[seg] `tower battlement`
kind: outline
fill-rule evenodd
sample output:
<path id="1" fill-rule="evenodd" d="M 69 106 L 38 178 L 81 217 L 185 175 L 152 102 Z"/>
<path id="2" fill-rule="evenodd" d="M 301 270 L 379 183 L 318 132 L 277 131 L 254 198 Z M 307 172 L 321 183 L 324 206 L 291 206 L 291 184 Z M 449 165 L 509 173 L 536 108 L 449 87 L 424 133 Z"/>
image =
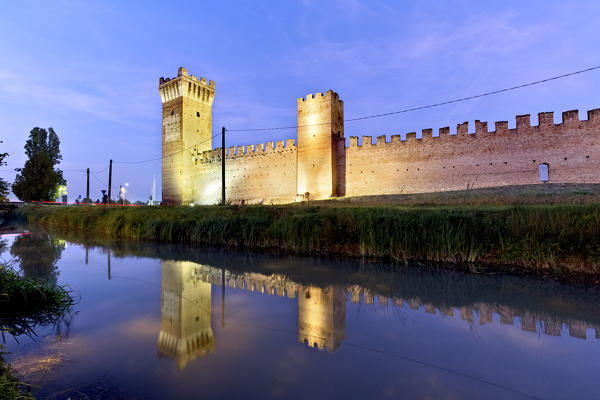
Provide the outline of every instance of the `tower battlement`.
<path id="1" fill-rule="evenodd" d="M 168 78 L 161 77 L 159 80 L 159 91 L 163 104 L 183 96 L 200 102 L 204 102 L 212 104 L 215 92 L 215 82 L 212 80 L 208 81 L 203 76 L 199 79 L 193 75 L 189 75 L 187 71 L 184 67 L 179 67 L 177 78 Z"/>
<path id="2" fill-rule="evenodd" d="M 338 98 L 340 97 L 337 93 L 332 90 L 328 90 L 324 94 L 320 92 L 313 94 L 309 94 L 303 97 L 297 99 L 298 106 L 304 103 L 309 103 L 317 101 L 325 100 L 329 100 L 331 99 L 336 100 L 340 102 L 344 102 Z"/>

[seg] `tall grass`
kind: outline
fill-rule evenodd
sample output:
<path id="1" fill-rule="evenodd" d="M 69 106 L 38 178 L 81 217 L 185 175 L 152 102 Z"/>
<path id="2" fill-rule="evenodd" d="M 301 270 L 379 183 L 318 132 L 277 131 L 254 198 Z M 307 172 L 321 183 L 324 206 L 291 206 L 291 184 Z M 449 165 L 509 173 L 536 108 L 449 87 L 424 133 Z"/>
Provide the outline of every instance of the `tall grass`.
<path id="1" fill-rule="evenodd" d="M 28 335 L 34 335 L 34 328 L 38 325 L 46 325 L 56 322 L 68 309 L 72 305 L 73 301 L 68 291 L 62 287 L 52 287 L 41 284 L 31 279 L 21 276 L 7 263 L 2 262 L 0 266 L 0 330 L 4 341 L 6 333 L 13 336 Z M 0 351 L 0 399 L 34 399 L 30 392 L 31 387 L 19 381 L 11 365 L 6 363 Z"/>
<path id="2" fill-rule="evenodd" d="M 45 226 L 78 232 L 106 235 L 111 237 L 153 241 L 269 250 L 287 253 L 345 255 L 401 261 L 432 261 L 456 263 L 492 263 L 518 266 L 526 269 L 559 272 L 600 273 L 600 205 L 576 205 L 494 206 L 408 208 L 376 207 L 305 207 L 283 206 L 167 207 L 112 208 L 100 207 L 26 207 L 20 211 L 31 222 L 37 222 Z"/>
<path id="3" fill-rule="evenodd" d="M 31 388 L 26 384 L 20 382 L 16 376 L 16 373 L 11 366 L 12 365 L 6 363 L 0 352 L 0 398 L 6 400 L 33 400 L 34 398 L 30 391 Z"/>
<path id="4" fill-rule="evenodd" d="M 2 262 L 0 266 L 0 329 L 3 340 L 6 333 L 13 336 L 28 335 L 34 335 L 34 328 L 38 325 L 45 325 L 56 322 L 69 308 L 73 304 L 73 300 L 68 290 L 61 286 L 53 287 L 42 284 L 20 275 L 7 263 Z"/>

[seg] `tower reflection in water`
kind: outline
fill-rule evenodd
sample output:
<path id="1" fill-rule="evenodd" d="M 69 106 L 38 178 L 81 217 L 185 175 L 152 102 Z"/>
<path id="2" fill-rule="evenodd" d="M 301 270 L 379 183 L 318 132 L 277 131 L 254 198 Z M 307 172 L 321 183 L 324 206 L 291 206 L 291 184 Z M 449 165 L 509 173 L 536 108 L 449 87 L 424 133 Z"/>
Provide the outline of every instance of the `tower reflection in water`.
<path id="1" fill-rule="evenodd" d="M 157 344 L 159 356 L 165 356 L 175 359 L 178 367 L 182 370 L 191 360 L 214 352 L 215 344 L 211 323 L 211 282 L 218 282 L 220 272 L 215 268 L 191 262 L 169 261 L 161 261 L 161 327 Z M 339 348 L 345 337 L 346 303 L 346 290 L 341 286 L 333 285 L 322 287 L 292 284 L 293 287 L 286 288 L 294 298 L 298 292 L 298 340 L 312 347 L 334 351 Z"/>
<path id="2" fill-rule="evenodd" d="M 161 261 L 161 327 L 157 344 L 159 356 L 166 356 L 176 360 L 178 368 L 183 369 L 187 363 L 197 358 L 213 352 L 215 347 L 213 333 L 211 325 L 211 285 L 206 279 L 207 275 L 201 265 L 191 262 Z"/>
<path id="3" fill-rule="evenodd" d="M 324 288 L 312 286 L 299 286 L 298 305 L 298 335 L 299 341 L 307 344 L 312 347 L 334 351 L 339 348 L 345 336 L 346 298 L 346 292 L 342 287 L 330 285 Z"/>

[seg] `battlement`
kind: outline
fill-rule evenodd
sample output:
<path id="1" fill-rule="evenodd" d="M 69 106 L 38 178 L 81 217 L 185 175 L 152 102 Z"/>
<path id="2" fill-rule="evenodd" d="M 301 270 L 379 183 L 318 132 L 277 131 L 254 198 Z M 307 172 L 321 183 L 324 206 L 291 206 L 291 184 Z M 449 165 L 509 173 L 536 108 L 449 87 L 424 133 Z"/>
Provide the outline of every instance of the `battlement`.
<path id="1" fill-rule="evenodd" d="M 212 80 L 208 81 L 203 76 L 199 79 L 193 75 L 189 75 L 187 70 L 181 66 L 178 71 L 177 77 L 171 78 L 160 77 L 159 82 L 159 92 L 163 103 L 170 101 L 183 96 L 193 99 L 197 101 L 204 102 L 212 104 L 214 98 L 215 88 L 215 82 Z"/>
<path id="2" fill-rule="evenodd" d="M 391 141 L 387 143 L 385 135 L 378 136 L 374 144 L 371 136 L 363 136 L 360 144 L 358 136 L 350 136 L 349 148 L 373 148 L 394 145 L 401 145 L 433 140 L 443 141 L 448 140 L 458 140 L 462 137 L 469 138 L 482 137 L 494 135 L 537 134 L 561 134 L 563 129 L 580 128 L 584 129 L 595 128 L 600 130 L 600 125 L 596 124 L 600 121 L 600 108 L 587 111 L 587 120 L 579 120 L 579 110 L 573 110 L 562 112 L 562 123 L 554 124 L 554 112 L 544 112 L 538 113 L 538 125 L 531 125 L 529 114 L 515 116 L 516 125 L 514 129 L 509 129 L 508 121 L 495 121 L 495 131 L 488 131 L 488 122 L 476 120 L 474 132 L 469 132 L 469 122 L 458 123 L 454 134 L 450 134 L 450 127 L 439 128 L 437 137 L 433 137 L 433 128 L 423 129 L 421 138 L 416 138 L 416 132 L 406 132 L 406 139 L 401 141 L 401 135 L 391 135 Z"/>
<path id="3" fill-rule="evenodd" d="M 325 100 L 329 100 L 333 99 L 343 103 L 343 101 L 339 99 L 339 95 L 331 89 L 327 91 L 326 90 L 325 94 L 318 92 L 314 94 L 309 94 L 303 97 L 297 99 L 298 106 L 306 104 Z"/>
<path id="4" fill-rule="evenodd" d="M 327 344 L 327 339 L 320 336 L 314 335 L 299 335 L 298 342 L 303 343 L 309 347 L 319 350 L 326 350 L 331 352 L 335 350 L 333 347 L 332 343 Z M 331 340 L 328 341 L 331 342 Z"/>
<path id="5" fill-rule="evenodd" d="M 226 159 L 235 159 L 243 157 L 252 157 L 265 155 L 269 154 L 290 152 L 298 150 L 294 139 L 288 139 L 285 141 L 280 141 L 263 143 L 254 145 L 238 146 L 232 146 L 227 148 L 224 152 Z M 222 148 L 214 148 L 216 149 L 204 151 L 200 153 L 196 149 L 192 150 L 193 157 L 202 163 L 220 162 L 222 155 Z"/>

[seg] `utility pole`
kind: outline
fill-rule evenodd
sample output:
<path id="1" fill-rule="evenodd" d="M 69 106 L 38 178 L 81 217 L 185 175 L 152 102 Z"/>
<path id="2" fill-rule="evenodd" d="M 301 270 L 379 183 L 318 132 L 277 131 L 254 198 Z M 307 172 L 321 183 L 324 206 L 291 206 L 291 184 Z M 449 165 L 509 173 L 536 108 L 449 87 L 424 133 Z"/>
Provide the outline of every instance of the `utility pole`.
<path id="1" fill-rule="evenodd" d="M 226 131 L 225 127 L 222 127 L 222 148 L 221 153 L 222 161 L 221 165 L 222 169 L 222 205 L 225 205 L 226 201 L 225 186 L 225 131 Z"/>
<path id="2" fill-rule="evenodd" d="M 90 170 L 91 169 L 87 168 L 87 178 L 86 195 L 86 201 L 89 201 L 90 197 L 89 192 L 89 184 Z"/>
<path id="3" fill-rule="evenodd" d="M 108 199 L 107 204 L 111 204 L 111 190 L 112 172 L 112 160 L 111 158 L 109 165 L 109 170 L 108 189 Z"/>

